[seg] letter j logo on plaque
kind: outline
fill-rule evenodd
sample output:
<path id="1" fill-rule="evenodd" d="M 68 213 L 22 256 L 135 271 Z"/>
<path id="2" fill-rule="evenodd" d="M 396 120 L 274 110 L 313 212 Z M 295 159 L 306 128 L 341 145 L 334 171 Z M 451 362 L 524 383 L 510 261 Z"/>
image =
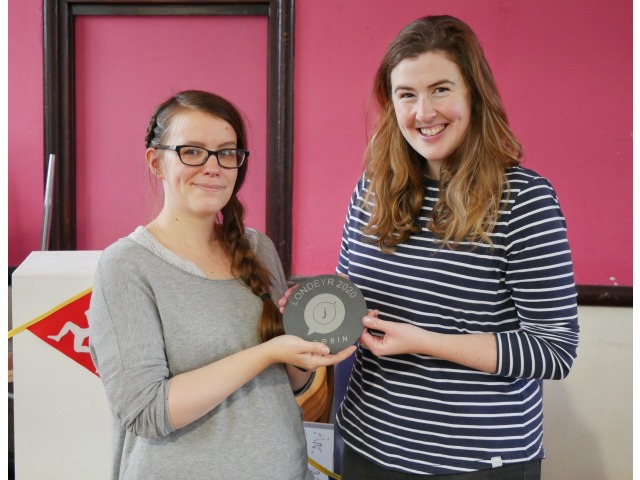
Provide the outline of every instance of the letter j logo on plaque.
<path id="1" fill-rule="evenodd" d="M 309 279 L 298 286 L 291 294 L 285 307 L 283 320 L 286 333 L 298 336 L 307 340 L 325 343 L 330 349 L 331 353 L 336 353 L 356 342 L 363 330 L 362 319 L 367 313 L 366 303 L 362 294 L 356 285 L 346 278 L 336 275 L 320 275 Z"/>

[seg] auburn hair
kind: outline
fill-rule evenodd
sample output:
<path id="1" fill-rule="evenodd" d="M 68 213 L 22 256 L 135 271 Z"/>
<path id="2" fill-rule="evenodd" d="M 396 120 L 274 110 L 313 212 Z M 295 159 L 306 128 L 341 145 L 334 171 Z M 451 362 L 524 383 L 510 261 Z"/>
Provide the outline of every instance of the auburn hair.
<path id="1" fill-rule="evenodd" d="M 248 161 L 238 168 L 237 179 L 230 199 L 220 212 L 220 221 L 215 226 L 232 261 L 232 272 L 240 278 L 251 289 L 254 294 L 263 298 L 263 308 L 259 328 L 259 335 L 262 342 L 284 333 L 281 313 L 272 298 L 268 297 L 271 274 L 261 263 L 255 254 L 245 233 L 244 221 L 245 209 L 237 194 L 245 181 L 248 165 Z M 237 136 L 237 148 L 247 149 L 245 122 L 240 112 L 231 102 L 213 93 L 196 90 L 189 90 L 178 93 L 157 107 L 150 120 L 146 131 L 145 144 L 147 148 L 162 143 L 174 119 L 180 114 L 190 110 L 196 110 L 216 116 L 230 124 Z"/>
<path id="2" fill-rule="evenodd" d="M 391 43 L 376 74 L 372 96 L 378 108 L 377 122 L 366 149 L 364 159 L 366 174 L 371 183 L 365 207 L 371 211 L 370 221 L 363 232 L 377 237 L 379 248 L 388 253 L 422 228 L 417 222 L 423 202 L 425 181 L 425 159 L 410 146 L 400 131 L 392 99 L 391 73 L 402 60 L 415 58 L 427 52 L 441 52 L 459 67 L 470 93 L 471 119 L 462 144 L 443 164 L 440 177 L 440 194 L 427 226 L 445 245 L 454 246 L 462 241 L 482 241 L 492 245 L 490 237 L 504 200 L 503 191 L 507 186 L 505 168 L 519 164 L 522 156 L 522 147 L 512 132 L 492 73 L 477 37 L 467 24 L 452 16 L 426 16 L 405 26 Z"/>

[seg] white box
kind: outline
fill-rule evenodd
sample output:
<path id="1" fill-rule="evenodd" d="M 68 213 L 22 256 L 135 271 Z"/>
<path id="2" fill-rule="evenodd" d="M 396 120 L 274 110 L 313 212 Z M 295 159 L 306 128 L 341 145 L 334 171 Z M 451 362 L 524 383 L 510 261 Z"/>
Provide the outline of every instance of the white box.
<path id="1" fill-rule="evenodd" d="M 111 471 L 111 418 L 102 384 L 98 376 L 28 330 L 24 330 L 13 336 L 15 469 L 17 480 L 45 479 L 50 480 L 94 480 L 109 479 Z M 63 251 L 59 252 L 33 251 L 12 275 L 12 316 L 14 330 L 50 312 L 92 286 L 94 273 L 101 251 Z"/>

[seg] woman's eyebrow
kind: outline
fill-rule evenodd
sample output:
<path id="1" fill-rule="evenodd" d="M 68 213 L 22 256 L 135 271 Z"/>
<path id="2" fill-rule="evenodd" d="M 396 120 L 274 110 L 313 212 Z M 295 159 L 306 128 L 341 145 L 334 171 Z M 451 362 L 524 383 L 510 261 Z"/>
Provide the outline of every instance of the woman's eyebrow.
<path id="1" fill-rule="evenodd" d="M 427 86 L 428 88 L 432 88 L 445 84 L 449 84 L 453 85 L 457 84 L 454 81 L 446 79 L 442 79 L 435 82 Z M 413 87 L 408 86 L 404 85 L 399 85 L 394 88 L 394 93 L 400 90 L 415 90 L 415 88 Z"/>

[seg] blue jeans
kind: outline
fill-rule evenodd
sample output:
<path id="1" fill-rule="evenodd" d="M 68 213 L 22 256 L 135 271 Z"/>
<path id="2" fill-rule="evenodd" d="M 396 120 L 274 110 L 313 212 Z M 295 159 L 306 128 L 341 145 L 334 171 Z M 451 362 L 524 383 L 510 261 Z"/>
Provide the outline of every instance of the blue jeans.
<path id="1" fill-rule="evenodd" d="M 535 460 L 486 469 L 473 472 L 447 475 L 418 475 L 385 469 L 371 462 L 358 454 L 345 444 L 343 452 L 341 480 L 541 480 L 541 460 Z"/>

